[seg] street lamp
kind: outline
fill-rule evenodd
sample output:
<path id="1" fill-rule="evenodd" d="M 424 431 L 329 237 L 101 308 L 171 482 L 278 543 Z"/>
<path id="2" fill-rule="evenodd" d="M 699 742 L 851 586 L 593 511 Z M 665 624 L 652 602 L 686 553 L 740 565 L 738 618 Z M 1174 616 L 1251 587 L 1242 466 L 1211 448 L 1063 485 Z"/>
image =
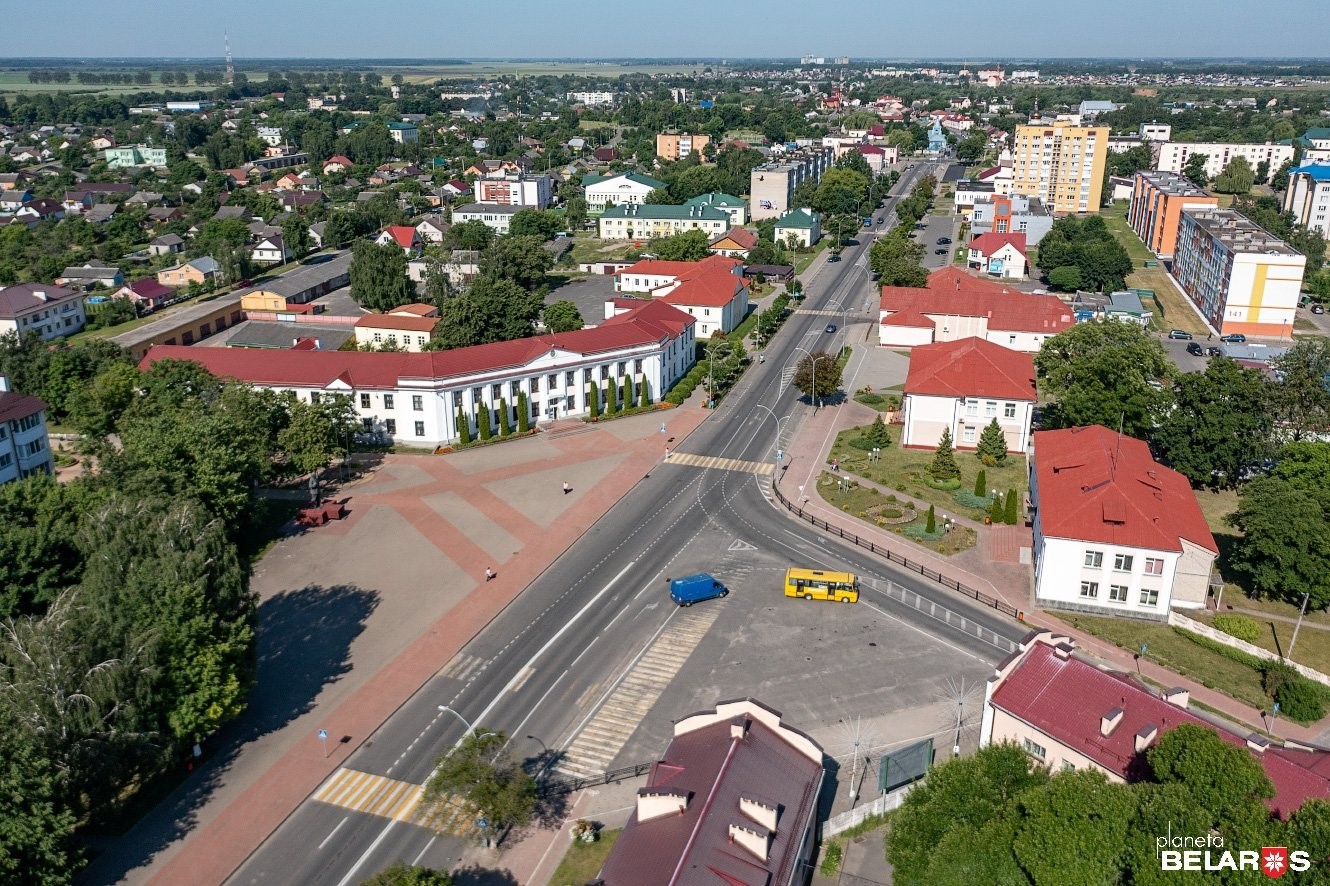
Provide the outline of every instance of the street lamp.
<path id="1" fill-rule="evenodd" d="M 820 404 L 820 398 L 817 397 L 816 382 L 816 359 L 812 353 L 805 349 L 797 346 L 793 349 L 797 352 L 801 352 L 809 356 L 812 369 L 812 391 L 810 395 L 810 400 L 816 409 Z"/>
<path id="2" fill-rule="evenodd" d="M 774 452 L 777 456 L 781 453 L 780 442 L 780 419 L 777 417 L 772 409 L 762 404 L 754 404 L 755 407 L 762 409 L 768 413 L 773 419 L 775 425 L 774 446 Z M 776 467 L 778 472 L 775 478 L 775 482 L 779 482 L 779 470 L 780 466 L 778 456 Z"/>
<path id="3" fill-rule="evenodd" d="M 453 714 L 463 723 L 466 728 L 466 732 L 463 737 L 463 741 L 469 735 L 475 733 L 475 727 L 462 715 L 448 705 L 438 705 L 437 708 L 440 712 L 447 712 Z M 480 739 L 498 735 L 498 733 L 492 732 L 487 732 L 476 736 Z"/>

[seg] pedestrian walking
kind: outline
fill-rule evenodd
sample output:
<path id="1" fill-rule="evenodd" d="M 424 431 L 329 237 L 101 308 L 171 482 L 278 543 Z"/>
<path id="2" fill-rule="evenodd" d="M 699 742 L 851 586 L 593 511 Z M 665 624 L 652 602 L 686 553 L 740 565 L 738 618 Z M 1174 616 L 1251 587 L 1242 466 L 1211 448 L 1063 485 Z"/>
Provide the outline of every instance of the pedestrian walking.
<path id="1" fill-rule="evenodd" d="M 667 445 L 664 450 L 664 456 L 665 460 L 668 460 L 670 453 L 670 449 Z"/>
<path id="2" fill-rule="evenodd" d="M 562 485 L 562 490 L 565 495 L 569 494 L 571 491 L 571 487 L 569 483 L 565 481 Z"/>
<path id="3" fill-rule="evenodd" d="M 487 583 L 497 576 L 496 575 L 492 568 L 486 566 L 485 572 L 486 578 Z"/>

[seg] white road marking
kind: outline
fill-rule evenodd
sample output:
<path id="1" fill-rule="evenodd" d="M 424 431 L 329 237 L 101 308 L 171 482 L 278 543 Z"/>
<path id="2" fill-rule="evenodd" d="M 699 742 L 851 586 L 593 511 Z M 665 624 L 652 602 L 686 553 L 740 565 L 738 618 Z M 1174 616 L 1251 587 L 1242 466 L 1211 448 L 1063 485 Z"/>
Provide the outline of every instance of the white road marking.
<path id="1" fill-rule="evenodd" d="M 349 819 L 348 815 L 339 822 L 323 841 L 318 844 L 317 849 L 321 850 L 332 838 Z"/>

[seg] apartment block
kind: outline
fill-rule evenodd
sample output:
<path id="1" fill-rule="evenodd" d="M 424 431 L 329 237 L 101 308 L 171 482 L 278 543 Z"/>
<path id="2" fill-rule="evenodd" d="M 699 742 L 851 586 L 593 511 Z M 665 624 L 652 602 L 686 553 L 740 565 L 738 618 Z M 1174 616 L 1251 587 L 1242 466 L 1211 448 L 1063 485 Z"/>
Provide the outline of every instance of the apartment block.
<path id="1" fill-rule="evenodd" d="M 129 168 L 145 166 L 158 167 L 167 167 L 167 153 L 165 148 L 157 148 L 140 145 L 108 148 L 105 152 L 106 164 L 111 168 Z"/>
<path id="2" fill-rule="evenodd" d="M 1293 213 L 1297 222 L 1325 237 L 1330 231 L 1327 220 L 1330 204 L 1330 164 L 1317 163 L 1300 166 L 1290 171 L 1289 185 L 1285 195 L 1283 211 Z"/>
<path id="3" fill-rule="evenodd" d="M 710 136 L 702 134 L 661 133 L 656 136 L 656 153 L 660 159 L 672 161 L 679 160 L 690 156 L 694 153 L 700 154 L 711 141 Z"/>
<path id="4" fill-rule="evenodd" d="M 1181 173 L 1192 156 L 1202 154 L 1206 156 L 1205 173 L 1211 179 L 1216 178 L 1232 160 L 1240 156 L 1245 158 L 1253 171 L 1263 162 L 1267 163 L 1271 175 L 1285 162 L 1292 159 L 1294 149 L 1292 144 L 1265 143 L 1259 144 L 1198 143 L 1186 142 L 1168 142 L 1158 144 L 1158 156 L 1155 166 L 1156 170 Z"/>
<path id="5" fill-rule="evenodd" d="M 538 209 L 544 209 L 549 206 L 552 198 L 551 178 L 547 175 L 531 175 L 519 174 L 495 178 L 477 179 L 472 186 L 476 203 L 507 205 Z"/>
<path id="6" fill-rule="evenodd" d="M 0 374 L 0 485 L 39 473 L 53 474 L 54 468 L 45 419 L 46 403 L 38 398 L 12 391 L 7 377 Z"/>
<path id="7" fill-rule="evenodd" d="M 1013 193 L 1038 198 L 1056 215 L 1098 211 L 1106 165 L 1109 128 L 1101 126 L 1077 126 L 1065 121 L 1046 122 L 1035 120 L 1029 124 L 1017 126 L 1013 154 Z"/>
<path id="8" fill-rule="evenodd" d="M 1138 171 L 1135 177 L 1127 218 L 1128 223 L 1148 248 L 1157 255 L 1170 256 L 1174 255 L 1182 210 L 1187 207 L 1217 206 L 1218 198 L 1208 193 L 1177 173 Z"/>
<path id="9" fill-rule="evenodd" d="M 788 154 L 754 168 L 750 175 L 750 200 L 753 221 L 779 217 L 789 210 L 794 189 L 805 180 L 818 181 L 834 160 L 833 148 L 813 147 L 805 150 Z"/>
<path id="10" fill-rule="evenodd" d="M 1036 247 L 1044 235 L 1050 231 L 1054 221 L 1052 215 L 1039 199 L 1015 195 L 1008 196 L 988 195 L 985 199 L 976 200 L 971 208 L 970 220 L 972 236 L 977 237 L 990 232 L 999 234 L 1014 233 L 1025 234 L 1027 245 Z"/>
<path id="11" fill-rule="evenodd" d="M 1172 275 L 1207 322 L 1221 334 L 1290 338 L 1306 262 L 1306 257 L 1236 211 L 1206 207 L 1184 209 L 1181 214 Z"/>

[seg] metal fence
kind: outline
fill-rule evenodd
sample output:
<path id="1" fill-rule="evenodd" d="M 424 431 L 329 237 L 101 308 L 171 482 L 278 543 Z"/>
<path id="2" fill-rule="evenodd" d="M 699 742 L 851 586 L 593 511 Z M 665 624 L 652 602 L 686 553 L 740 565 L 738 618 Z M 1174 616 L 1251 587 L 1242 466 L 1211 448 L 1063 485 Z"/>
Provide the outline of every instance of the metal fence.
<path id="1" fill-rule="evenodd" d="M 610 770 L 600 775 L 577 779 L 547 778 L 540 782 L 539 791 L 547 796 L 571 793 L 588 787 L 620 782 L 624 779 L 638 777 L 645 774 L 650 770 L 652 763 L 648 762 Z"/>
<path id="2" fill-rule="evenodd" d="M 974 589 L 935 570 L 930 569 L 886 547 L 847 531 L 807 512 L 784 496 L 777 483 L 772 483 L 777 500 L 800 519 L 837 536 L 922 576 L 965 595 L 1006 615 L 1024 621 L 1024 613 L 1009 604 Z"/>
<path id="3" fill-rule="evenodd" d="M 1017 643 L 996 632 L 962 616 L 911 590 L 902 587 L 888 580 L 884 591 L 888 597 L 909 606 L 924 615 L 974 637 L 978 640 L 993 646 L 1006 654 L 1013 652 L 1019 647 Z"/>

